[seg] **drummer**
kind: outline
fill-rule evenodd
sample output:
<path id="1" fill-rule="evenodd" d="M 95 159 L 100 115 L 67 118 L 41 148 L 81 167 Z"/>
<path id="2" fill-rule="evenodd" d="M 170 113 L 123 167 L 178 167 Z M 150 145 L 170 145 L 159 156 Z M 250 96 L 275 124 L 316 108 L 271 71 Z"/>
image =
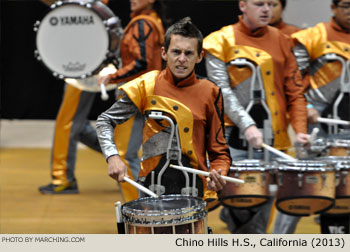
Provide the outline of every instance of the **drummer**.
<path id="1" fill-rule="evenodd" d="M 95 129 L 89 123 L 88 118 L 96 93 L 82 90 L 66 84 L 63 100 L 57 116 L 51 158 L 51 168 L 50 172 L 52 180 L 48 185 L 40 186 L 39 191 L 44 194 L 75 194 L 79 193 L 78 184 L 75 175 L 75 165 L 77 150 L 77 143 L 81 142 L 94 150 L 101 152 Z M 124 30 L 124 36 L 121 42 L 121 51 L 122 67 L 113 76 L 112 83 L 121 83 L 135 78 L 148 71 L 162 68 L 162 61 L 160 55 L 161 46 L 164 39 L 164 32 L 162 19 L 164 14 L 162 1 L 158 0 L 154 1 L 150 0 L 136 0 L 130 1 L 131 15 L 132 19 L 128 25 Z M 129 142 L 130 135 L 133 135 L 129 144 L 132 147 L 123 153 L 122 157 L 128 159 L 127 164 L 133 172 L 130 176 L 137 176 L 140 169 L 139 164 L 138 151 L 141 144 L 142 135 L 141 132 L 143 122 L 140 115 L 136 115 L 133 119 L 129 120 L 129 124 L 123 132 L 123 141 Z M 122 191 L 124 198 L 131 200 L 138 197 L 137 191 L 132 187 L 122 185 Z M 109 0 L 102 0 L 106 5 Z"/>
<path id="2" fill-rule="evenodd" d="M 252 148 L 256 148 L 252 156 L 256 159 L 263 159 L 262 152 L 257 151 L 261 146 L 263 141 L 282 151 L 286 151 L 290 146 L 290 141 L 287 130 L 288 126 L 287 113 L 290 114 L 291 122 L 296 134 L 296 141 L 305 144 L 308 138 L 307 131 L 306 103 L 303 93 L 301 78 L 292 50 L 292 43 L 286 36 L 277 29 L 268 25 L 272 15 L 272 1 L 240 0 L 239 7 L 243 14 L 239 19 L 238 23 L 224 27 L 220 30 L 212 33 L 205 38 L 204 45 L 206 52 L 206 66 L 209 79 L 214 81 L 222 88 L 227 119 L 226 136 L 231 152 L 232 160 L 248 159 L 246 140 Z M 224 207 L 219 217 L 227 224 L 231 233 L 266 233 L 266 229 L 272 204 L 272 199 L 264 205 L 251 210 L 236 210 Z M 249 99 L 259 100 L 259 110 L 252 110 L 249 115 L 245 109 L 247 105 L 242 105 L 250 98 L 236 92 L 248 88 L 245 93 L 250 94 L 259 93 L 260 95 Z M 249 84 L 253 70 L 258 76 L 261 72 L 262 85 L 256 92 L 250 92 L 252 88 Z M 246 59 L 246 65 L 240 66 L 233 65 L 237 60 Z M 261 95 L 265 95 L 268 107 L 267 111 L 263 105 L 265 101 Z M 253 79 L 255 88 L 259 83 Z M 253 63 L 253 67 L 249 67 L 249 62 Z M 266 121 L 270 126 L 264 126 Z M 264 134 L 258 129 L 261 128 Z"/>
<path id="3" fill-rule="evenodd" d="M 317 124 L 317 119 L 320 115 L 333 117 L 332 113 L 335 99 L 339 95 L 341 74 L 343 66 L 339 61 L 328 61 L 324 55 L 335 54 L 347 62 L 349 68 L 350 52 L 350 0 L 332 0 L 331 8 L 334 15 L 329 22 L 320 23 L 315 26 L 293 34 L 292 35 L 296 42 L 295 53 L 299 68 L 303 75 L 303 81 L 307 87 L 306 91 L 309 124 L 309 132 L 316 126 L 320 129 L 319 135 L 327 137 L 329 135 L 323 129 L 320 124 Z M 279 228 L 274 232 L 279 233 L 294 233 L 295 229 L 300 217 L 290 216 L 278 212 L 276 222 L 280 223 Z M 338 110 L 338 115 L 344 120 L 349 120 L 350 102 L 344 99 L 339 105 Z M 342 222 L 346 223 L 347 219 Z"/>
<path id="4" fill-rule="evenodd" d="M 329 22 L 320 23 L 313 27 L 293 34 L 292 36 L 297 44 L 295 48 L 295 53 L 299 67 L 303 75 L 304 82 L 307 87 L 306 91 L 306 95 L 308 102 L 308 118 L 310 123 L 309 128 L 311 129 L 316 126 L 318 116 L 334 118 L 333 112 L 334 103 L 339 94 L 341 84 L 341 75 L 343 68 L 350 68 L 349 64 L 350 56 L 350 0 L 333 0 L 331 8 L 334 15 Z M 350 102 L 343 100 L 337 109 L 339 118 L 335 118 L 350 121 Z M 335 54 L 343 59 L 348 66 L 342 65 L 339 60 L 326 60 L 325 55 Z M 326 136 L 328 133 L 323 131 L 319 124 L 320 134 Z M 349 81 L 349 75 L 344 81 Z"/>
<path id="5" fill-rule="evenodd" d="M 155 181 L 159 172 L 168 158 L 166 154 L 170 135 L 169 124 L 164 120 L 154 120 L 147 117 L 153 110 L 168 116 L 177 125 L 179 137 L 170 141 L 181 148 L 181 164 L 200 170 L 208 171 L 206 160 L 206 153 L 208 153 L 210 164 L 210 179 L 200 178 L 197 182 L 198 196 L 205 198 L 208 192 L 221 190 L 226 183 L 219 174 L 226 175 L 231 163 L 228 147 L 225 141 L 222 117 L 223 113 L 221 91 L 214 83 L 196 76 L 194 69 L 196 64 L 200 62 L 203 56 L 202 47 L 202 34 L 187 16 L 173 25 L 166 32 L 164 45 L 160 53 L 167 66 L 163 71 L 152 71 L 145 74 L 136 79 L 125 84 L 119 88 L 122 94 L 112 107 L 99 116 L 97 122 L 97 132 L 101 147 L 108 163 L 108 170 L 109 176 L 122 183 L 124 176 L 128 176 L 126 165 L 119 156 L 113 137 L 114 127 L 125 122 L 137 113 L 141 113 L 146 121 L 143 130 L 143 155 L 139 179 L 147 188 L 153 170 L 156 175 Z M 162 183 L 165 187 L 165 194 L 179 194 L 184 186 L 182 182 L 184 176 L 182 172 L 172 168 L 166 168 L 162 178 Z"/>

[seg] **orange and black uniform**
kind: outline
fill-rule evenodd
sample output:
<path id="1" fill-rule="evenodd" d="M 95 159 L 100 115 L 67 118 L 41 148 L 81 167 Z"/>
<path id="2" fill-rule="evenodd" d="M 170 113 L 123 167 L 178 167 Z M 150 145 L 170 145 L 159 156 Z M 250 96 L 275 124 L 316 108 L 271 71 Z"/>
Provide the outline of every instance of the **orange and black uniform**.
<path id="1" fill-rule="evenodd" d="M 231 61 L 240 58 L 245 58 L 252 62 L 261 69 L 261 73 L 266 99 L 272 118 L 272 125 L 274 140 L 274 147 L 281 150 L 287 150 L 290 146 L 290 142 L 287 130 L 288 126 L 287 113 L 290 114 L 292 125 L 296 132 L 307 133 L 307 112 L 305 107 L 306 103 L 303 93 L 301 77 L 295 58 L 292 52 L 292 44 L 290 40 L 276 28 L 270 26 L 266 26 L 253 32 L 246 26 L 241 17 L 238 23 L 224 27 L 220 30 L 212 33 L 205 38 L 204 43 L 204 48 L 207 54 L 209 54 L 227 65 L 227 71 L 229 78 L 229 83 L 215 81 L 221 88 L 227 90 L 228 84 L 232 90 L 251 76 L 251 71 L 247 66 L 243 68 L 227 64 Z M 251 124 L 247 118 L 251 117 L 243 112 L 240 116 L 235 115 L 235 111 L 241 108 L 227 105 L 232 103 L 225 101 L 230 99 L 230 95 L 235 93 L 226 93 L 223 89 L 223 94 L 225 102 L 225 112 L 229 120 L 240 127 L 242 132 Z M 237 97 L 240 99 L 247 101 L 247 97 Z M 210 74 L 210 70 L 208 75 L 211 80 Z M 249 123 L 244 123 L 245 119 Z"/>
<path id="2" fill-rule="evenodd" d="M 147 73 L 119 88 L 125 93 L 110 109 L 100 115 L 97 122 L 97 131 L 102 150 L 106 158 L 119 153 L 113 142 L 113 127 L 126 121 L 139 111 L 146 119 L 143 131 L 143 159 L 141 163 L 140 180 L 149 176 L 151 171 L 156 170 L 164 158 L 167 150 L 161 146 L 166 146 L 169 139 L 169 125 L 146 117 L 149 111 L 160 111 L 172 118 L 178 127 L 182 158 L 187 161 L 189 166 L 205 171 L 209 170 L 206 160 L 206 154 L 208 154 L 211 169 L 222 169 L 223 174 L 227 173 L 231 162 L 223 131 L 223 119 L 222 96 L 219 88 L 208 80 L 197 78 L 194 72 L 187 78 L 175 84 L 171 71 L 167 68 L 162 71 L 154 71 Z M 168 176 L 164 182 L 166 193 L 182 193 L 179 191 L 171 191 L 172 184 L 179 184 L 183 173 L 179 172 L 174 175 Z M 199 191 L 199 196 L 208 197 L 212 192 L 206 190 L 206 180 L 202 178 L 202 187 Z M 165 174 L 172 172 L 172 168 L 167 168 Z"/>
<path id="3" fill-rule="evenodd" d="M 232 133 L 226 136 L 231 150 L 231 156 L 233 160 L 248 159 L 248 154 L 244 149 L 243 143 L 239 138 L 238 131 L 243 132 L 251 125 L 259 125 L 263 119 L 260 111 L 248 114 L 245 109 L 248 105 L 252 72 L 251 67 L 229 64 L 235 60 L 244 59 L 253 64 L 258 74 L 260 73 L 267 106 L 271 116 L 271 123 L 273 142 L 273 146 L 280 150 L 287 150 L 291 145 L 287 130 L 288 124 L 287 113 L 290 114 L 292 125 L 296 132 L 307 133 L 307 118 L 306 103 L 303 93 L 303 87 L 296 60 L 292 52 L 292 42 L 287 36 L 274 27 L 268 26 L 260 28 L 253 32 L 249 28 L 240 17 L 239 22 L 222 28 L 208 35 L 204 40 L 204 48 L 206 52 L 206 62 L 208 77 L 216 83 L 222 89 L 225 107 L 227 131 Z M 220 214 L 220 218 L 226 222 L 231 233 L 266 233 L 266 229 L 270 215 L 270 211 L 273 201 L 269 200 L 265 205 L 246 210 L 241 210 L 224 207 Z"/>
<path id="4" fill-rule="evenodd" d="M 338 25 L 333 17 L 330 22 L 320 23 L 315 26 L 298 32 L 293 34 L 292 37 L 296 43 L 295 52 L 299 65 L 299 67 L 304 74 L 304 84 L 306 87 L 308 102 L 315 105 L 316 109 L 318 109 L 320 114 L 324 112 L 327 106 L 333 106 L 334 101 L 338 94 L 340 89 L 340 79 L 342 70 L 345 70 L 339 60 L 327 60 L 326 55 L 334 54 L 341 58 L 346 62 L 350 62 L 350 31 L 344 29 Z M 345 117 L 344 120 L 350 120 L 349 115 L 345 113 L 349 110 L 349 106 L 345 107 L 342 107 L 340 112 L 344 112 Z"/>
<path id="5" fill-rule="evenodd" d="M 303 80 L 306 90 L 306 95 L 309 103 L 317 110 L 320 115 L 327 117 L 332 114 L 334 102 L 339 93 L 341 74 L 343 67 L 339 60 L 332 60 L 330 61 L 325 58 L 326 55 L 334 54 L 341 58 L 346 62 L 350 62 L 350 30 L 346 30 L 339 26 L 333 17 L 330 22 L 320 23 L 313 27 L 295 33 L 291 36 L 295 41 L 295 46 L 294 50 L 299 67 L 303 74 Z M 275 227 L 275 233 L 294 233 L 295 229 L 300 217 L 286 215 L 279 212 L 276 218 L 276 223 L 280 224 Z M 323 225 L 324 222 L 334 223 L 329 226 L 342 226 L 343 231 L 349 233 L 349 225 L 344 229 L 345 223 L 349 223 L 350 216 L 335 216 L 331 218 L 326 215 L 321 215 L 321 229 L 322 233 L 329 233 L 328 225 Z M 345 120 L 349 120 L 350 115 L 349 100 L 344 99 L 339 105 L 338 109 L 340 117 Z M 320 129 L 319 135 L 327 137 L 328 135 L 319 124 L 314 125 L 309 124 L 309 132 L 316 126 Z M 345 133 L 342 137 L 346 137 Z"/>

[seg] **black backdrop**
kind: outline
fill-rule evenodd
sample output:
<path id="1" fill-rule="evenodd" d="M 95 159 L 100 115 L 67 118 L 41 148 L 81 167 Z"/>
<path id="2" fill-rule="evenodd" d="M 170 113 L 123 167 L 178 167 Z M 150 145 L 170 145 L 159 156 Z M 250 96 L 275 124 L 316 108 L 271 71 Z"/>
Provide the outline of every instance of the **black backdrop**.
<path id="1" fill-rule="evenodd" d="M 1 42 L 0 83 L 0 118 L 11 119 L 55 119 L 61 101 L 63 92 L 63 81 L 56 79 L 38 62 L 34 59 L 35 41 L 35 33 L 33 30 L 33 25 L 36 21 L 41 19 L 50 8 L 39 0 L 0 0 L 1 30 L 0 44 Z M 194 22 L 201 30 L 205 36 L 211 32 L 219 29 L 223 26 L 236 22 L 238 13 L 237 1 L 233 0 L 165 0 L 167 8 L 168 17 L 175 21 L 186 16 L 190 16 Z M 110 0 L 109 6 L 122 21 L 123 27 L 129 22 L 129 0 Z M 113 102 L 113 95 L 110 95 L 110 100 L 103 103 L 97 94 L 89 119 L 95 119 L 101 112 L 109 107 Z M 206 75 L 203 62 L 197 66 L 196 72 L 202 75 Z"/>

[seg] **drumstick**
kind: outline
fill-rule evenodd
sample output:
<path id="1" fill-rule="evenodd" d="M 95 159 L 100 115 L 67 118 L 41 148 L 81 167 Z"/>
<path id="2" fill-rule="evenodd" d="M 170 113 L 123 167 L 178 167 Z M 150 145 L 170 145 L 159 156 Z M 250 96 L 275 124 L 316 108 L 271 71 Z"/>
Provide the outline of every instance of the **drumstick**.
<path id="1" fill-rule="evenodd" d="M 116 72 L 116 68 L 111 64 L 108 65 L 108 66 L 104 68 L 99 72 L 99 76 L 101 77 L 106 76 L 112 74 L 114 74 Z M 108 100 L 109 96 L 106 91 L 105 84 L 106 83 L 102 83 L 100 84 L 101 94 L 101 99 L 104 100 Z"/>
<path id="2" fill-rule="evenodd" d="M 294 158 L 289 155 L 270 146 L 265 144 L 266 143 L 262 143 L 262 145 L 261 146 L 271 152 L 284 158 L 285 159 L 296 161 L 298 160 Z"/>
<path id="3" fill-rule="evenodd" d="M 321 123 L 333 124 L 346 125 L 350 125 L 350 121 L 341 120 L 337 119 L 325 118 L 319 117 L 318 116 L 317 121 Z"/>
<path id="4" fill-rule="evenodd" d="M 184 171 L 199 175 L 201 175 L 209 177 L 209 174 L 211 173 L 203 171 L 187 167 L 170 164 L 170 167 L 173 168 Z M 225 181 L 235 183 L 244 183 L 244 180 L 233 178 L 221 175 L 221 176 Z"/>
<path id="5" fill-rule="evenodd" d="M 109 99 L 109 95 L 107 94 L 105 84 L 101 83 L 100 85 L 101 93 L 101 99 L 105 101 Z"/>
<path id="6" fill-rule="evenodd" d="M 127 177 L 122 178 L 127 182 L 134 186 L 138 189 L 153 197 L 158 197 L 158 195 L 157 195 L 145 187 L 136 182 L 132 180 Z"/>
<path id="7" fill-rule="evenodd" d="M 312 144 L 315 140 L 319 131 L 319 128 L 315 127 L 314 127 L 312 131 L 308 140 L 308 142 Z"/>

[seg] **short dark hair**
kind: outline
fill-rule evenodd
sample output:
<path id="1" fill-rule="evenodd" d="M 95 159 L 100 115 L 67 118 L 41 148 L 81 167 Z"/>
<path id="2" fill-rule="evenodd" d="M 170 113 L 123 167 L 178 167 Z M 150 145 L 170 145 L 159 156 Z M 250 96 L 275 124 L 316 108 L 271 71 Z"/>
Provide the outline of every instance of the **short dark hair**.
<path id="1" fill-rule="evenodd" d="M 281 5 L 283 10 L 285 9 L 287 2 L 287 0 L 280 0 Z"/>
<path id="2" fill-rule="evenodd" d="M 184 37 L 191 38 L 196 38 L 198 41 L 197 51 L 199 56 L 202 52 L 203 36 L 201 32 L 192 22 L 191 18 L 189 17 L 185 17 L 172 25 L 168 28 L 165 34 L 164 44 L 164 48 L 166 52 L 167 51 L 169 47 L 172 34 L 173 35 L 180 35 Z"/>
<path id="3" fill-rule="evenodd" d="M 335 6 L 339 5 L 337 4 L 342 0 L 334 0 L 332 1 Z"/>

